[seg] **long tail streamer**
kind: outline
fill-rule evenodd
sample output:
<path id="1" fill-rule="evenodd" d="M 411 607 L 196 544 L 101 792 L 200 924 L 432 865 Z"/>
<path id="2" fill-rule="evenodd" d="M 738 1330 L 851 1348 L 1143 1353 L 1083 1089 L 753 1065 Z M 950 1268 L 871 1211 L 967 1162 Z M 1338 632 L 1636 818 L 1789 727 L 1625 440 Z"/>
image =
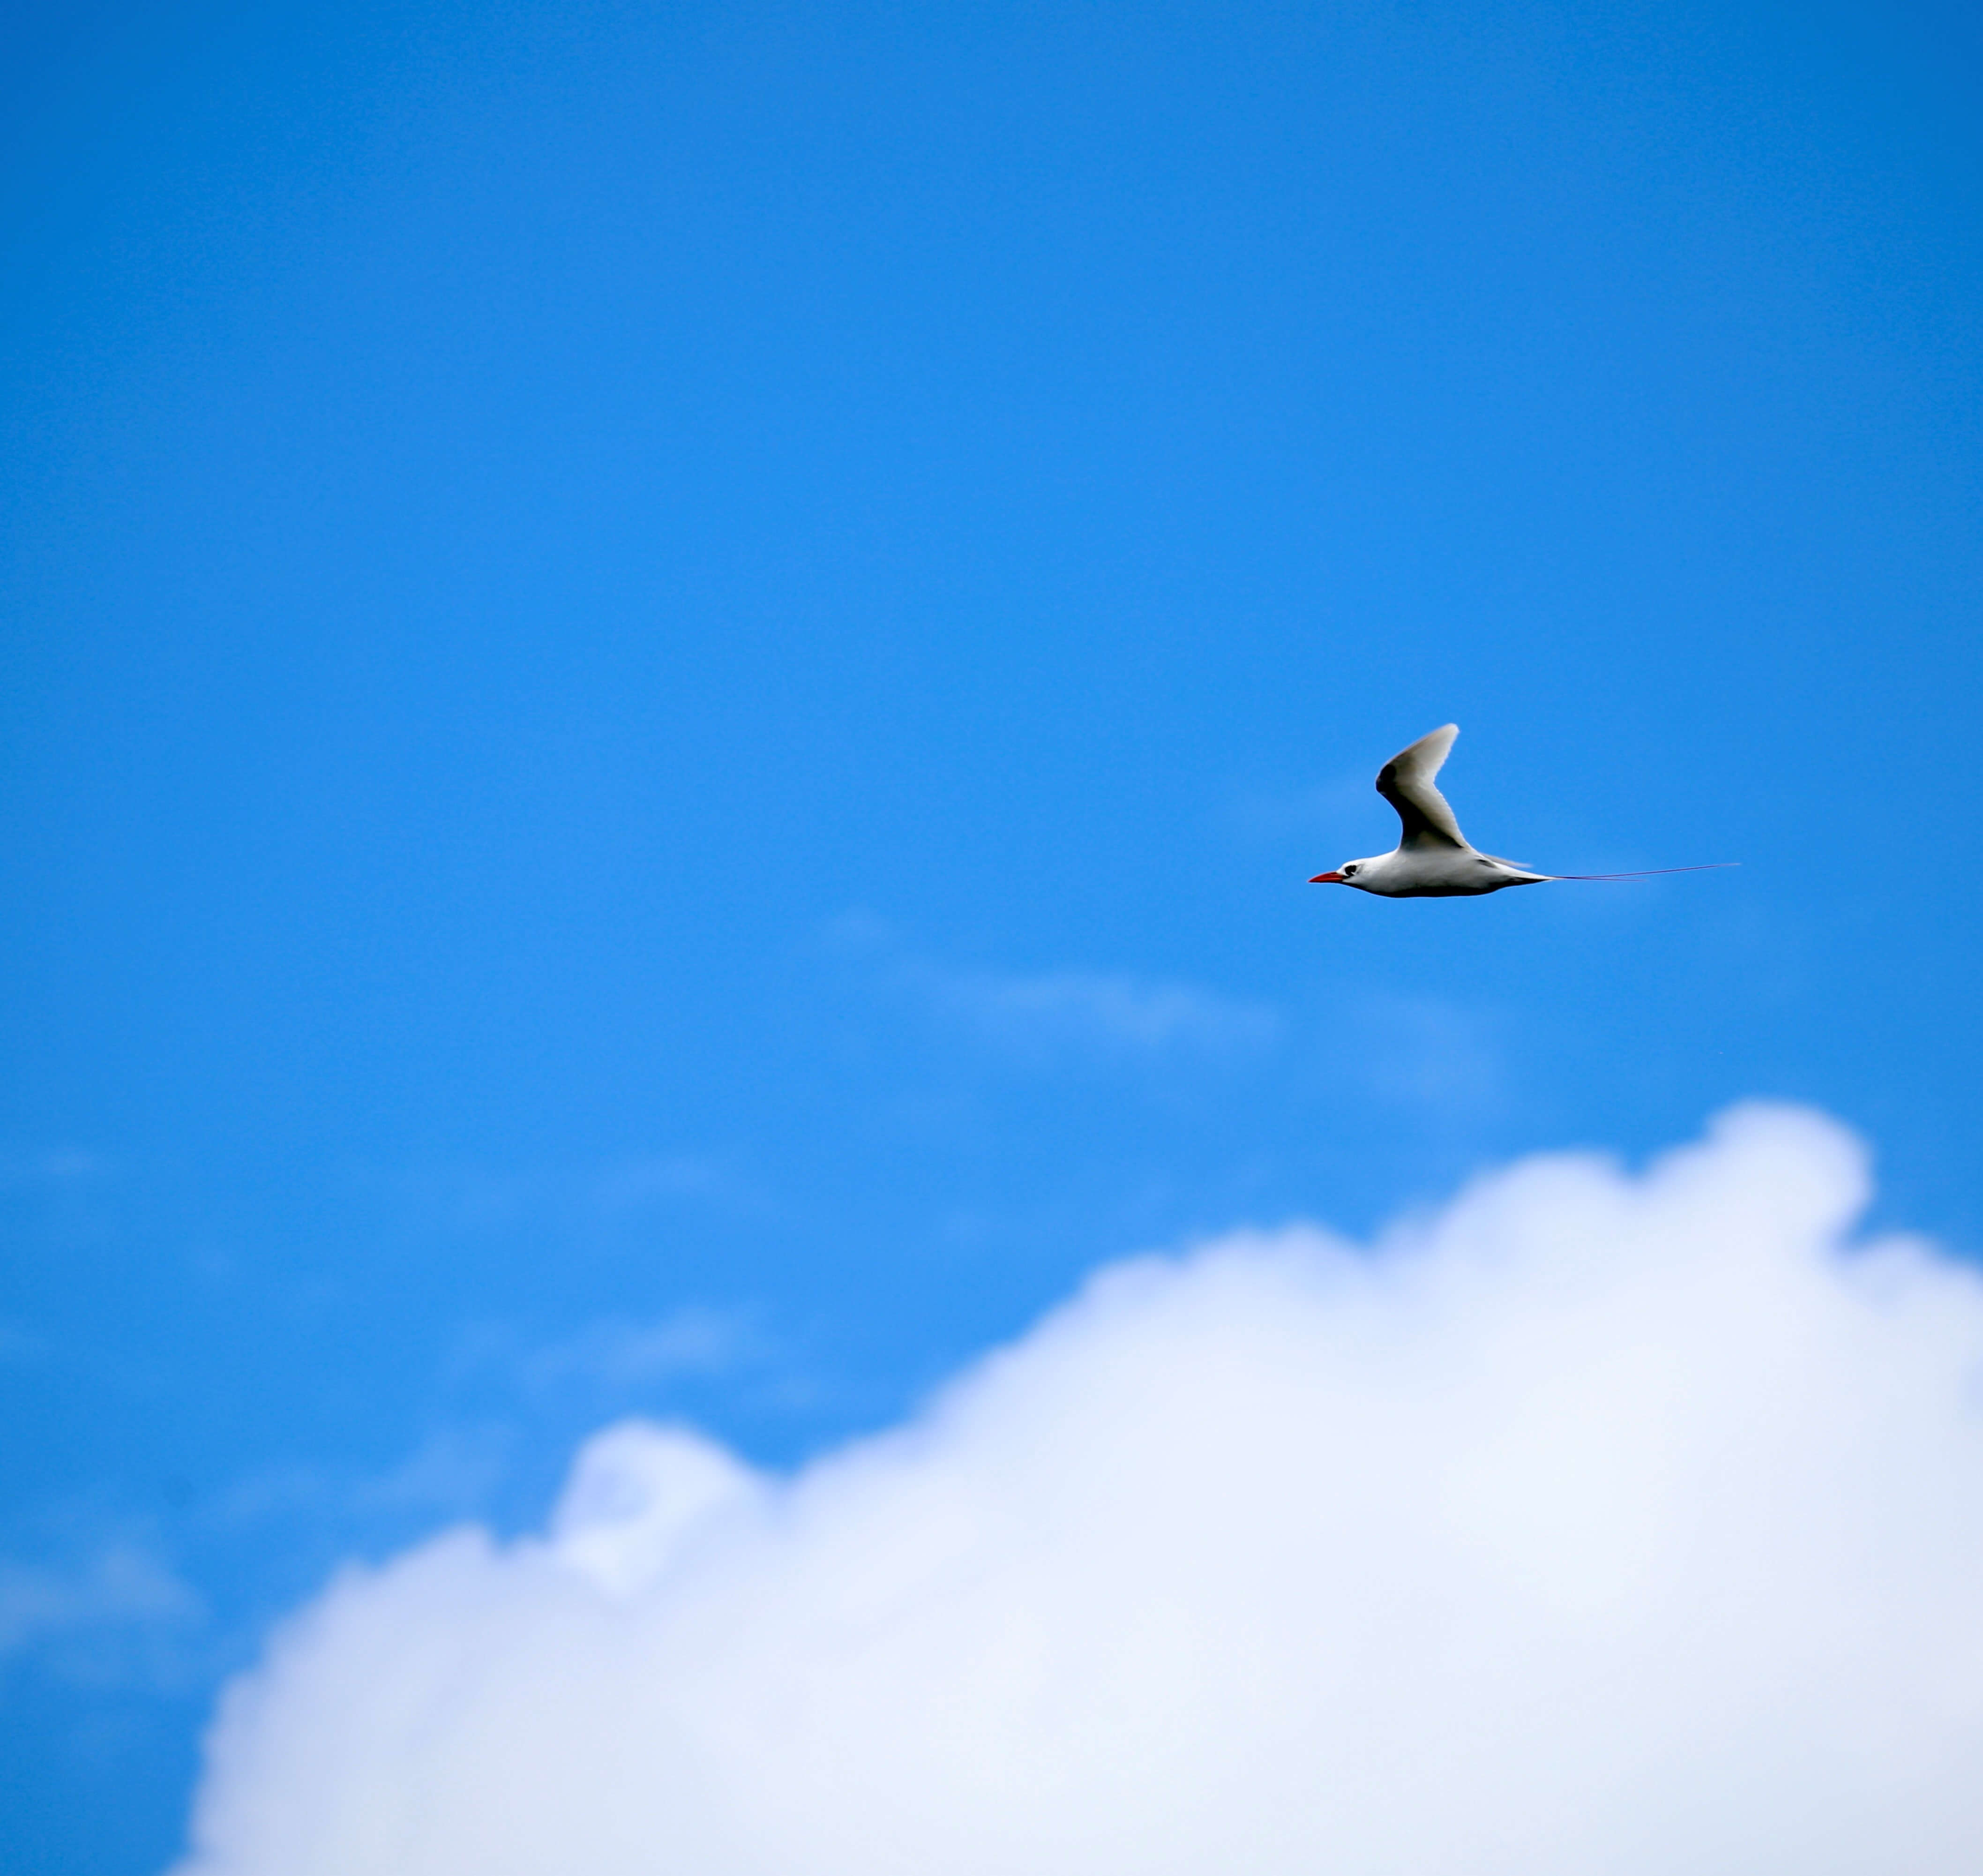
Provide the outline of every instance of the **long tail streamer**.
<path id="1" fill-rule="evenodd" d="M 1710 863 L 1705 864 L 1596 875 L 1549 875 L 1552 880 L 1600 881 L 1619 881 L 1704 870 L 1724 870 L 1741 866 L 1741 862 Z"/>

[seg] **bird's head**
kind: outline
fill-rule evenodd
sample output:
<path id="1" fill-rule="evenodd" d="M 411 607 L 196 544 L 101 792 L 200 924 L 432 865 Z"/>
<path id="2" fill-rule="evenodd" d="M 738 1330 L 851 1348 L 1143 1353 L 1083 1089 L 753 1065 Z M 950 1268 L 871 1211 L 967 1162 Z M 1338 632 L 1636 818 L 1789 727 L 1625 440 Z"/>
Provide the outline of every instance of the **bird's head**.
<path id="1" fill-rule="evenodd" d="M 1371 864 L 1367 859 L 1345 862 L 1339 868 L 1313 877 L 1308 883 L 1339 883 L 1353 886 L 1358 884 L 1359 874 Z"/>

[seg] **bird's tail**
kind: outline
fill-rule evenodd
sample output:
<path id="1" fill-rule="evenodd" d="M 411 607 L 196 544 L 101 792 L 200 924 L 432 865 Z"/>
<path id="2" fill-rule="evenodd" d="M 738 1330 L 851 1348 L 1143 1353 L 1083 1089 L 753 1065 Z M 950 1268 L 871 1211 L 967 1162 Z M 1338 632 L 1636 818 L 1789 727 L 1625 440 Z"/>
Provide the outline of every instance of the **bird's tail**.
<path id="1" fill-rule="evenodd" d="M 1710 863 L 1697 865 L 1593 875 L 1547 875 L 1551 881 L 1613 881 L 1705 870 L 1724 870 L 1739 867 L 1742 862 Z"/>

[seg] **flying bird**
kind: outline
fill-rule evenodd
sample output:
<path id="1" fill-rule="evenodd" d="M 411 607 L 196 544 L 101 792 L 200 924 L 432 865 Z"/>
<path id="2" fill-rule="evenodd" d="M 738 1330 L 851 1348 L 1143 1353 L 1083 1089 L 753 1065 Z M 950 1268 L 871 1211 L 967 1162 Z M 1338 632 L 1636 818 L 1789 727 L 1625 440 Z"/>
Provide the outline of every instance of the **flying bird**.
<path id="1" fill-rule="evenodd" d="M 1466 841 L 1435 781 L 1460 731 L 1450 723 L 1420 737 L 1387 762 L 1378 774 L 1375 787 L 1396 808 L 1403 825 L 1399 845 L 1392 853 L 1351 861 L 1313 878 L 1309 883 L 1338 883 L 1386 897 L 1476 896 L 1519 885 L 1563 880 L 1611 880 L 1651 876 L 1651 872 L 1590 875 L 1548 875 L 1476 850 Z M 1660 873 L 1718 869 L 1714 865 L 1651 870 Z"/>

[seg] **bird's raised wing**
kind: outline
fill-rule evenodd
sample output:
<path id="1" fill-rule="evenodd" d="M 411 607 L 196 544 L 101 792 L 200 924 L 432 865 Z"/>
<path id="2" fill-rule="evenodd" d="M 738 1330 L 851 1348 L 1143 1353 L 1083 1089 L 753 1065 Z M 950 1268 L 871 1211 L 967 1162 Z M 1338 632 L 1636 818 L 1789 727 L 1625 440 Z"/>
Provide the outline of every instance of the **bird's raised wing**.
<path id="1" fill-rule="evenodd" d="M 1403 824 L 1402 848 L 1410 849 L 1429 846 L 1464 848 L 1467 844 L 1450 807 L 1434 782 L 1458 734 L 1457 725 L 1449 724 L 1423 737 L 1393 757 L 1379 772 L 1375 787 L 1395 808 Z"/>

